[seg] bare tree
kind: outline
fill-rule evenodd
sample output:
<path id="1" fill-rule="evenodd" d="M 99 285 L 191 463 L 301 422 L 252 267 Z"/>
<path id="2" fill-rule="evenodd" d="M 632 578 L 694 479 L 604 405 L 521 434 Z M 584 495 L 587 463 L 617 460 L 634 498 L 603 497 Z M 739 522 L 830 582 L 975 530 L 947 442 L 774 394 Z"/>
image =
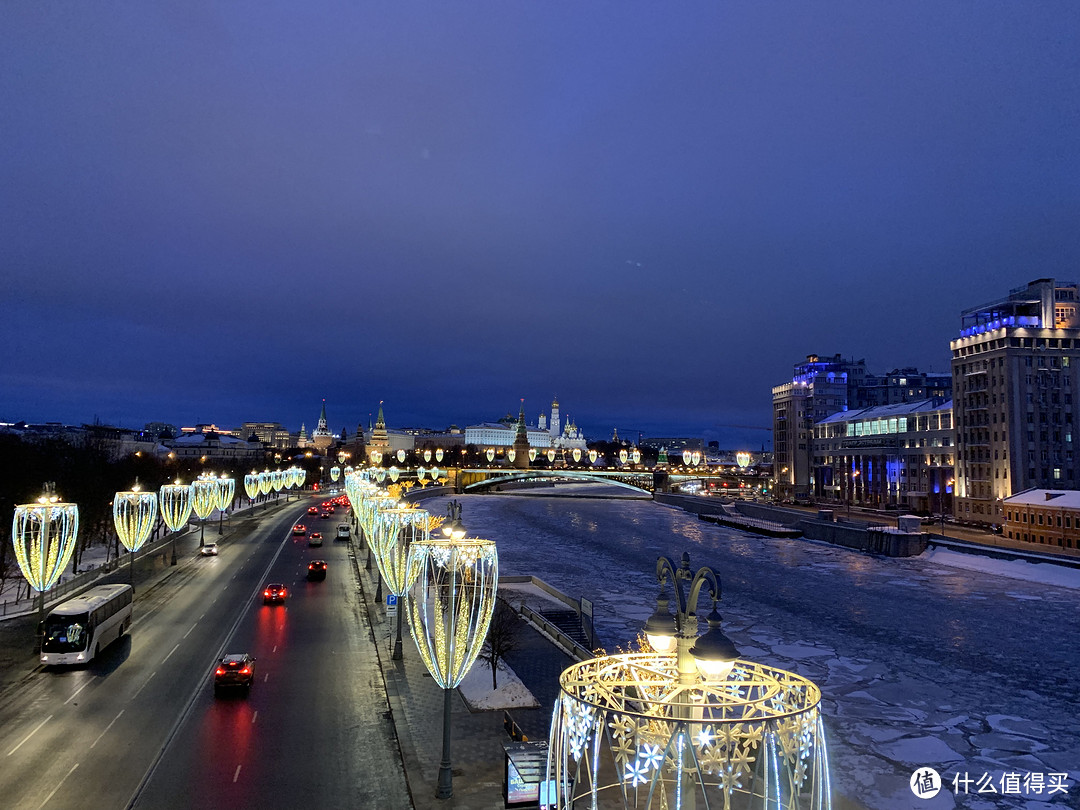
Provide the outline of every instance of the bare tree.
<path id="1" fill-rule="evenodd" d="M 519 620 L 516 612 L 507 602 L 500 598 L 497 601 L 484 645 L 478 657 L 487 662 L 491 670 L 493 689 L 497 689 L 497 671 L 499 661 L 505 659 L 506 655 L 520 648 L 520 640 L 518 634 L 518 624 Z"/>

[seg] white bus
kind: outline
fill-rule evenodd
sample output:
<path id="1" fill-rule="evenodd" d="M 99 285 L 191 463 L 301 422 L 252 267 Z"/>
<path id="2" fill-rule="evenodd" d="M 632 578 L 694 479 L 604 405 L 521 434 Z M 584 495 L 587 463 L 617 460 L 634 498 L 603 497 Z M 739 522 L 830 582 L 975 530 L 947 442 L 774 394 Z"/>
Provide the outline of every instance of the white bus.
<path id="1" fill-rule="evenodd" d="M 42 625 L 41 663 L 47 665 L 81 664 L 90 661 L 106 646 L 119 638 L 130 628 L 132 612 L 133 590 L 130 585 L 113 584 L 96 586 L 54 608 L 46 617 Z"/>

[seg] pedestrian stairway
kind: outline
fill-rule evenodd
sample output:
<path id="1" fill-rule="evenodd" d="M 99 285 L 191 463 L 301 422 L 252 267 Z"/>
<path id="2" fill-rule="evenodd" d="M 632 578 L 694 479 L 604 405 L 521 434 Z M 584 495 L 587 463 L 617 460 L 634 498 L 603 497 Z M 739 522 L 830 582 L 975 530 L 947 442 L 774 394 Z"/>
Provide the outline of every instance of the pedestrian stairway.
<path id="1" fill-rule="evenodd" d="M 590 641 L 582 625 L 580 614 L 573 610 L 544 609 L 539 612 L 545 619 L 567 636 L 585 648 L 589 649 Z"/>

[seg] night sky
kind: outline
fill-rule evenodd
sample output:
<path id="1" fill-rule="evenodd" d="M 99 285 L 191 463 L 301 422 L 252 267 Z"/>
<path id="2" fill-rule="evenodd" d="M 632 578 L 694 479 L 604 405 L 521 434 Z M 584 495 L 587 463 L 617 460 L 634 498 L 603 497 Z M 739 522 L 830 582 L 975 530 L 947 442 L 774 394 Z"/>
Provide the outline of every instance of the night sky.
<path id="1" fill-rule="evenodd" d="M 945 372 L 960 312 L 1040 277 L 1080 278 L 1080 5 L 1075 2 L 838 2 L 671 2 L 514 0 L 82 3 L 8 0 L 0 11 L 0 419 L 121 424 L 270 421 L 312 429 L 325 396 L 331 429 L 353 431 L 383 399 L 390 427 L 466 425 L 516 412 L 522 396 L 530 422 L 554 397 L 591 439 L 636 433 L 717 437 L 723 445 L 768 443 L 769 433 L 725 427 L 771 425 L 771 391 L 808 352 L 864 358 L 877 373 L 904 366 Z"/>

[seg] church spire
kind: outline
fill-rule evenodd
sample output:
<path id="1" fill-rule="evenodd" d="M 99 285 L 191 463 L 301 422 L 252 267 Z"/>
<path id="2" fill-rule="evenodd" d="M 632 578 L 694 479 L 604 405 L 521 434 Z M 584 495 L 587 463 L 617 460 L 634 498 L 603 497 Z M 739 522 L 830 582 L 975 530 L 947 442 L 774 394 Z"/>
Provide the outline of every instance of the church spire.
<path id="1" fill-rule="evenodd" d="M 520 469 L 526 469 L 529 465 L 529 444 L 524 412 L 524 399 L 522 398 L 516 426 L 516 433 L 513 445 L 515 455 L 514 462 L 514 467 Z"/>

